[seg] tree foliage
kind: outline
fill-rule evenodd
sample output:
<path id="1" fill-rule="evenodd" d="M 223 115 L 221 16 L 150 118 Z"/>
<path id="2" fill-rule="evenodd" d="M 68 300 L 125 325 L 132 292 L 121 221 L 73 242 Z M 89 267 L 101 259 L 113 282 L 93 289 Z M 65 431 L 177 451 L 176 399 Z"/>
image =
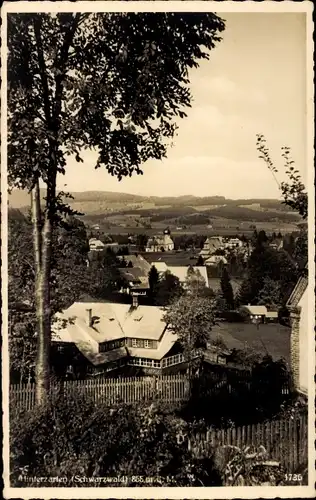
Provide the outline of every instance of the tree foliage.
<path id="1" fill-rule="evenodd" d="M 167 270 L 167 271 L 163 273 L 159 281 L 158 286 L 156 297 L 156 301 L 157 305 L 163 306 L 167 306 L 171 304 L 175 300 L 181 296 L 184 292 L 183 288 L 178 277 L 174 276 L 171 272 Z"/>
<path id="2" fill-rule="evenodd" d="M 119 269 L 119 267 L 124 267 L 124 263 L 118 260 L 115 253 L 109 248 L 99 252 L 94 252 L 93 256 L 90 257 L 89 272 L 89 276 L 90 282 L 87 290 L 94 298 L 103 300 L 110 297 L 113 292 L 120 289 L 125 284 L 124 280 L 121 276 Z"/>
<path id="3" fill-rule="evenodd" d="M 148 274 L 148 278 L 150 290 L 149 289 L 150 298 L 152 302 L 155 302 L 159 284 L 159 274 L 157 268 L 154 266 L 152 266 Z"/>
<path id="4" fill-rule="evenodd" d="M 153 305 L 162 306 L 166 306 L 170 305 L 173 301 L 184 293 L 184 290 L 180 282 L 179 278 L 175 276 L 168 270 L 161 274 L 159 274 L 155 266 L 152 267 L 149 273 L 150 297 L 150 301 Z"/>
<path id="5" fill-rule="evenodd" d="M 176 130 L 176 117 L 182 118 L 186 116 L 184 109 L 191 105 L 188 70 L 198 66 L 198 60 L 209 59 L 209 52 L 220 39 L 219 35 L 224 29 L 224 22 L 216 14 L 144 13 L 30 13 L 8 14 L 8 178 L 11 186 L 27 189 L 32 192 L 33 225 L 35 264 L 35 287 L 38 341 L 37 379 L 36 398 L 40 404 L 48 391 L 51 311 L 50 303 L 51 257 L 54 228 L 61 215 L 73 213 L 65 203 L 65 194 L 56 192 L 57 175 L 65 173 L 67 157 L 71 156 L 82 163 L 81 151 L 87 147 L 98 152 L 96 168 L 103 166 L 120 181 L 123 177 L 142 173 L 142 164 L 151 158 L 160 159 L 166 156 L 167 148 Z M 44 211 L 40 205 L 39 184 L 41 180 L 47 188 Z"/>
<path id="6" fill-rule="evenodd" d="M 36 331 L 34 278 L 35 274 L 35 265 L 32 240 L 32 225 L 29 216 L 23 216 L 20 212 L 9 210 L 8 224 L 9 228 L 8 249 L 8 287 L 10 327 L 9 334 L 10 364 L 13 371 L 20 374 L 23 381 L 34 371 L 36 355 Z M 52 268 L 51 275 L 51 314 L 68 307 L 83 293 L 89 289 L 90 281 L 87 267 L 88 243 L 85 227 L 81 221 L 74 217 L 69 217 L 63 221 L 63 225 L 56 228 L 53 240 L 53 251 L 51 257 Z"/>
<path id="7" fill-rule="evenodd" d="M 274 280 L 268 277 L 263 280 L 263 286 L 258 295 L 258 305 L 265 305 L 268 309 L 273 310 L 278 310 L 284 303 L 282 305 L 282 293 L 281 286 L 280 282 Z"/>
<path id="8" fill-rule="evenodd" d="M 215 322 L 215 300 L 206 297 L 202 297 L 197 295 L 185 294 L 173 302 L 167 309 L 164 316 L 164 320 L 172 332 L 177 335 L 178 341 L 182 348 L 185 357 L 188 361 L 189 365 L 189 375 L 192 376 L 192 363 L 193 359 L 203 356 L 205 350 L 213 327 Z"/>
<path id="9" fill-rule="evenodd" d="M 221 279 L 221 289 L 222 295 L 228 309 L 233 310 L 234 308 L 234 295 L 232 286 L 230 281 L 230 277 L 226 268 L 224 268 L 223 271 Z"/>
<path id="10" fill-rule="evenodd" d="M 46 14 L 13 14 L 8 17 L 8 44 L 9 50 L 8 73 L 9 91 L 8 96 L 9 118 L 9 177 L 12 184 L 29 187 L 36 174 L 48 182 L 49 164 L 53 150 L 57 154 L 55 169 L 64 174 L 66 155 L 74 155 L 79 162 L 82 147 L 99 148 L 98 166 L 104 165 L 111 174 L 121 178 L 134 172 L 141 173 L 141 166 L 148 158 L 160 158 L 166 155 L 167 144 L 163 141 L 172 137 L 175 131 L 174 116 L 185 116 L 184 108 L 190 105 L 191 97 L 188 87 L 188 68 L 197 67 L 199 59 L 209 59 L 208 50 L 214 48 L 216 42 L 220 41 L 219 33 L 225 28 L 220 18 L 213 14 L 143 13 L 98 13 L 84 14 L 60 13 L 56 15 Z"/>
<path id="11" fill-rule="evenodd" d="M 193 295 L 197 295 L 202 296 L 205 292 L 206 287 L 206 283 L 204 278 L 198 269 L 193 268 L 195 267 L 189 266 L 187 271 L 187 275 L 185 281 L 185 288 L 188 294 Z"/>
<path id="12" fill-rule="evenodd" d="M 280 292 L 279 296 L 275 285 L 274 288 L 274 294 L 273 298 L 284 305 L 292 289 L 296 282 L 298 276 L 298 272 L 296 264 L 286 251 L 282 250 L 278 251 L 266 245 L 258 243 L 249 258 L 247 268 L 247 275 L 242 284 L 238 292 L 237 300 L 239 304 L 246 304 L 250 303 L 255 304 L 266 295 L 267 290 L 273 286 L 272 282 L 276 284 Z"/>
<path id="13" fill-rule="evenodd" d="M 24 486 L 23 476 L 66 477 L 66 483 L 60 482 L 53 484 L 34 484 L 34 486 L 59 486 L 96 487 L 115 486 L 124 487 L 147 486 L 200 486 L 206 480 L 207 485 L 221 485 L 221 480 L 211 460 L 207 462 L 208 467 L 193 458 L 189 451 L 185 437 L 188 431 L 188 425 L 180 418 L 170 414 L 155 402 L 130 406 L 119 403 L 112 407 L 96 407 L 94 401 L 79 393 L 65 398 L 61 395 L 53 397 L 46 406 L 24 415 L 11 411 L 11 475 L 10 479 L 15 486 Z M 100 478 L 127 478 L 124 482 L 104 483 Z M 71 477 L 77 477 L 73 482 Z"/>
<path id="14" fill-rule="evenodd" d="M 280 188 L 283 198 L 283 203 L 300 214 L 303 219 L 306 219 L 308 214 L 308 201 L 306 189 L 299 172 L 295 166 L 295 163 L 291 157 L 291 149 L 288 147 L 282 147 L 282 156 L 284 160 L 285 172 L 288 178 L 288 181 L 279 183 L 276 176 L 278 170 L 271 158 L 265 137 L 261 134 L 257 134 L 257 149 L 259 154 L 259 158 L 263 159 L 269 169 L 273 175 Z"/>

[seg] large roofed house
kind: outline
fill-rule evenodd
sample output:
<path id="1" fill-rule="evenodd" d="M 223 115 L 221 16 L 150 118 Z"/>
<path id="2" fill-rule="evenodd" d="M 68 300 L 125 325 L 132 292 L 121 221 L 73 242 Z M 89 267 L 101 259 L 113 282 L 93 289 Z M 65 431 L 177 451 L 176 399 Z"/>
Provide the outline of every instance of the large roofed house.
<path id="1" fill-rule="evenodd" d="M 52 342 L 56 345 L 71 344 L 77 348 L 87 361 L 87 368 L 89 373 L 96 374 L 109 372 L 123 366 L 129 365 L 142 367 L 150 371 L 161 372 L 164 368 L 174 365 L 183 363 L 183 356 L 174 349 L 177 338 L 167 327 L 163 319 L 164 310 L 155 306 L 141 306 L 108 302 L 75 302 L 71 307 L 56 316 L 57 321 L 53 322 L 52 329 Z M 170 355 L 171 349 L 174 354 Z"/>
<path id="2" fill-rule="evenodd" d="M 290 313 L 291 323 L 291 366 L 293 378 L 293 383 L 296 390 L 307 396 L 308 388 L 308 380 L 309 370 L 308 363 L 309 341 L 309 336 L 314 336 L 314 331 L 309 331 L 308 316 L 308 270 L 307 265 L 301 275 L 288 300 L 287 307 Z M 314 310 L 309 313 L 314 314 Z"/>

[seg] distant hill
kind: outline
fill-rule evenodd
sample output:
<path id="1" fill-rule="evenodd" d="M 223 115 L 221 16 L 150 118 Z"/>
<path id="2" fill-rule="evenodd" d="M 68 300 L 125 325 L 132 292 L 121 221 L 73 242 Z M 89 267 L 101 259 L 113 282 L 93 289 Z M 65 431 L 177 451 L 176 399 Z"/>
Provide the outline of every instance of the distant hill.
<path id="1" fill-rule="evenodd" d="M 170 197 L 144 196 L 125 193 L 102 191 L 87 191 L 83 192 L 72 192 L 73 199 L 66 200 L 77 211 L 87 216 L 95 216 L 100 215 L 109 216 L 120 215 L 125 216 L 130 215 L 148 217 L 158 220 L 177 218 L 186 215 L 201 215 L 200 219 L 219 217 L 238 220 L 261 221 L 275 220 L 286 221 L 295 223 L 300 221 L 299 216 L 278 200 L 272 199 L 241 199 L 237 200 L 227 199 L 223 196 L 200 197 L 191 195 L 185 195 L 177 197 Z M 9 196 L 9 206 L 24 211 L 30 206 L 30 196 L 26 191 L 14 190 Z M 45 190 L 41 190 L 41 199 L 45 197 Z"/>

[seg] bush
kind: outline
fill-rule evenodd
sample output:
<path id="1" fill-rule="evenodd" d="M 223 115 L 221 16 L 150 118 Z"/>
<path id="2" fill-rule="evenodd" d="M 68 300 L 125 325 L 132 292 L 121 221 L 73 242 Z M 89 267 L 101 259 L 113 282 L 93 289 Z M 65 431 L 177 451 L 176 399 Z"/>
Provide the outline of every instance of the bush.
<path id="1" fill-rule="evenodd" d="M 64 398 L 60 395 L 50 398 L 46 404 L 27 413 L 12 411 L 10 415 L 11 485 L 17 487 L 25 486 L 23 476 L 67 477 L 67 483 L 60 482 L 52 486 L 140 486 L 148 477 L 150 482 L 142 485 L 155 486 L 186 486 L 219 484 L 219 479 L 212 467 L 211 461 L 202 463 L 192 458 L 188 450 L 186 435 L 188 431 L 187 424 L 178 417 L 167 412 L 156 403 L 146 403 L 135 406 L 118 405 L 111 407 L 97 405 L 80 393 Z M 124 483 L 106 484 L 97 481 L 98 477 L 128 477 Z M 90 483 L 79 481 L 84 478 L 96 478 Z M 39 483 L 31 486 L 51 486 Z"/>

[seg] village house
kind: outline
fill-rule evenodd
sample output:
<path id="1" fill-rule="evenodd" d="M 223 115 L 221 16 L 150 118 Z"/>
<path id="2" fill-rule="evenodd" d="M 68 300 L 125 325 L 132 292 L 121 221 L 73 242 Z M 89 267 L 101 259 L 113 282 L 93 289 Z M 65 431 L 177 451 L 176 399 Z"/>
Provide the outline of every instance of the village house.
<path id="1" fill-rule="evenodd" d="M 228 262 L 225 256 L 219 255 L 213 255 L 209 257 L 204 261 L 205 266 L 218 266 L 220 263 L 224 265 L 227 265 Z"/>
<path id="2" fill-rule="evenodd" d="M 225 239 L 224 243 L 224 247 L 227 249 L 241 248 L 243 246 L 243 242 L 238 238 L 227 238 L 229 239 Z"/>
<path id="3" fill-rule="evenodd" d="M 279 315 L 278 311 L 267 311 L 265 318 L 265 322 L 268 323 L 275 323 L 279 321 Z"/>
<path id="4" fill-rule="evenodd" d="M 239 309 L 239 313 L 243 316 L 246 321 L 253 322 L 259 322 L 264 323 L 265 317 L 267 313 L 267 309 L 265 306 L 261 305 L 253 305 L 249 304 L 247 305 L 241 306 Z"/>
<path id="5" fill-rule="evenodd" d="M 307 395 L 309 374 L 308 357 L 309 349 L 312 347 L 309 343 L 309 338 L 314 338 L 314 333 L 313 328 L 309 329 L 309 321 L 308 323 L 309 314 L 314 314 L 314 311 L 308 312 L 308 269 L 306 264 L 305 269 L 298 281 L 289 298 L 287 303 L 287 307 L 290 313 L 291 325 L 291 367 L 293 378 L 293 382 L 295 389 L 304 395 Z"/>
<path id="6" fill-rule="evenodd" d="M 126 284 L 126 285 L 121 288 L 121 293 L 127 293 L 131 295 L 141 295 L 146 296 L 150 290 L 148 276 L 151 266 L 142 256 L 137 254 L 138 255 L 133 255 L 119 256 L 117 257 L 122 264 L 124 262 L 125 266 L 119 268 L 119 271 Z"/>
<path id="7" fill-rule="evenodd" d="M 227 359 L 231 351 L 225 348 L 220 347 L 212 344 L 209 341 L 207 344 L 207 349 L 204 356 L 204 361 L 207 362 L 205 363 L 226 365 L 227 363 Z"/>
<path id="8" fill-rule="evenodd" d="M 199 254 L 203 259 L 207 259 L 209 257 L 217 250 L 224 249 L 223 238 L 219 236 L 215 236 L 217 237 L 208 237 L 204 243 L 203 247 Z"/>
<path id="9" fill-rule="evenodd" d="M 146 248 L 146 252 L 169 252 L 174 250 L 174 243 L 169 233 L 169 231 L 165 231 L 164 234 L 155 236 L 148 239 Z"/>
<path id="10" fill-rule="evenodd" d="M 249 305 L 244 305 L 239 308 L 239 312 L 241 316 L 243 316 L 246 321 L 253 323 L 263 323 L 278 322 L 278 311 L 268 311 L 267 307 L 263 305 L 255 305 L 247 304 Z"/>
<path id="11" fill-rule="evenodd" d="M 152 262 L 152 266 L 156 268 L 159 274 L 162 274 L 168 271 L 173 275 L 178 278 L 182 286 L 186 286 L 186 281 L 188 277 L 188 273 L 190 269 L 195 273 L 199 273 L 199 274 L 204 281 L 207 288 L 209 285 L 208 281 L 207 270 L 205 266 L 169 266 L 164 262 L 158 261 L 156 262 Z"/>
<path id="12" fill-rule="evenodd" d="M 144 368 L 150 373 L 160 373 L 166 368 L 183 363 L 184 359 L 181 353 L 176 347 L 177 337 L 169 330 L 167 325 L 163 320 L 164 311 L 159 307 L 138 305 L 137 297 L 133 297 L 133 305 L 110 302 L 76 302 L 66 310 L 56 315 L 52 328 L 52 343 L 60 346 L 71 345 L 76 347 L 88 362 L 88 373 L 93 374 L 107 373 L 124 366 L 135 366 Z"/>
<path id="13" fill-rule="evenodd" d="M 90 251 L 103 251 L 105 248 L 105 244 L 100 240 L 96 238 L 91 238 L 89 241 L 89 247 Z"/>
<path id="14" fill-rule="evenodd" d="M 125 285 L 121 287 L 120 292 L 125 293 L 132 295 L 138 295 L 147 296 L 150 289 L 148 277 L 143 275 L 142 270 L 138 267 L 126 267 L 122 268 L 119 268 L 119 272 L 125 283 Z"/>

